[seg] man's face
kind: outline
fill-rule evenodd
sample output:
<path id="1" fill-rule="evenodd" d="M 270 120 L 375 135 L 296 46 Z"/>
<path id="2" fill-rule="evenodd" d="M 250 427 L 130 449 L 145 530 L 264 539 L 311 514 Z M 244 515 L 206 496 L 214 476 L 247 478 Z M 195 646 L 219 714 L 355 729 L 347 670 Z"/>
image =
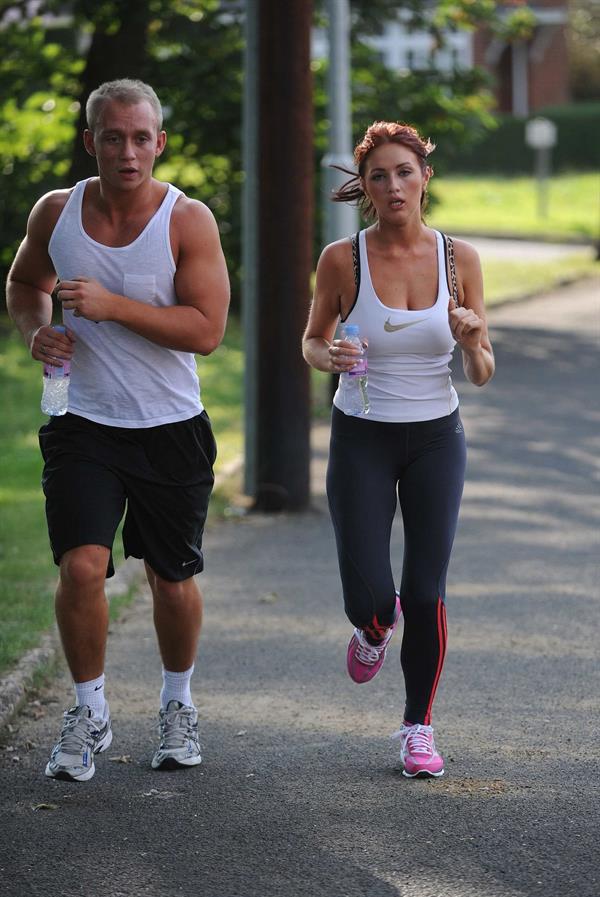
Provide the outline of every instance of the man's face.
<path id="1" fill-rule="evenodd" d="M 94 133 L 88 130 L 84 131 L 84 143 L 88 152 L 96 157 L 99 174 L 106 183 L 118 189 L 130 190 L 149 180 L 151 176 L 155 160 L 162 152 L 166 143 L 166 135 L 164 131 L 158 131 L 155 114 L 150 104 L 146 100 L 133 104 L 125 104 L 115 100 L 109 100 L 104 102 Z"/>

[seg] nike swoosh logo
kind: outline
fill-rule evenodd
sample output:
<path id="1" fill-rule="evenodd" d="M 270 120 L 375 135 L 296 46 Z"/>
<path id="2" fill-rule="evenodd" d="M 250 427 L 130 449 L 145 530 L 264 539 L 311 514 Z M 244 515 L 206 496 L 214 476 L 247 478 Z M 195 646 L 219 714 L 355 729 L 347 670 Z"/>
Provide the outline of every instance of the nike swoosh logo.
<path id="1" fill-rule="evenodd" d="M 384 330 L 387 332 L 395 332 L 406 328 L 413 325 L 420 323 L 427 319 L 419 319 L 407 322 L 394 325 L 390 322 L 390 318 L 388 317 L 384 324 Z"/>

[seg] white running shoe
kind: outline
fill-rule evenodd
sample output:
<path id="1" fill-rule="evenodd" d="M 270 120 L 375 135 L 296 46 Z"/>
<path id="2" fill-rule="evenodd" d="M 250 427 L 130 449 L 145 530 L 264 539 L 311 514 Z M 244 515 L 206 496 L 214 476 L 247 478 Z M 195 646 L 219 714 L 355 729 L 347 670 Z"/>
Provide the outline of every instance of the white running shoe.
<path id="1" fill-rule="evenodd" d="M 201 763 L 201 755 L 198 737 L 198 713 L 192 706 L 186 706 L 175 700 L 170 700 L 166 710 L 160 709 L 159 716 L 160 742 L 159 747 L 152 760 L 151 765 L 153 769 L 175 769 L 179 767 L 195 766 Z"/>
<path id="2" fill-rule="evenodd" d="M 87 781 L 95 774 L 94 755 L 107 749 L 112 741 L 112 733 L 110 716 L 105 721 L 94 718 L 88 705 L 80 705 L 65 711 L 63 724 L 59 740 L 53 749 L 44 774 L 49 777 L 72 781 Z"/>

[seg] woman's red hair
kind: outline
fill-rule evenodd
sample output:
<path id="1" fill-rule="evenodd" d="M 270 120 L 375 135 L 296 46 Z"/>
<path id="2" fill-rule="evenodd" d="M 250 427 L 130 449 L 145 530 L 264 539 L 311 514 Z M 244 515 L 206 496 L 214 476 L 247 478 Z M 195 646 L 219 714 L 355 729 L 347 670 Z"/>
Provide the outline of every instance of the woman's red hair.
<path id="1" fill-rule="evenodd" d="M 413 152 L 418 158 L 423 172 L 428 166 L 428 156 L 435 149 L 435 145 L 428 139 L 423 139 L 415 128 L 409 125 L 397 122 L 375 121 L 367 130 L 362 139 L 356 146 L 354 152 L 354 161 L 358 170 L 358 174 L 340 166 L 333 166 L 347 174 L 352 175 L 351 179 L 331 194 L 331 199 L 335 202 L 355 202 L 365 218 L 374 218 L 374 209 L 370 200 L 363 190 L 360 181 L 364 177 L 367 158 L 374 149 L 387 143 L 396 143 L 404 146 Z M 425 208 L 425 192 L 421 198 L 421 209 Z"/>

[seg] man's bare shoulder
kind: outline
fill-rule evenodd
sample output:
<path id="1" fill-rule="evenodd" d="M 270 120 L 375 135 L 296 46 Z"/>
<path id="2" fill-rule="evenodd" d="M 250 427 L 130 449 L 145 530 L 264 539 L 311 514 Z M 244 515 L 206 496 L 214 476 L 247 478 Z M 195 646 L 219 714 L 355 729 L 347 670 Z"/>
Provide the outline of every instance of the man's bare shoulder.
<path id="1" fill-rule="evenodd" d="M 186 228 L 190 226 L 199 227 L 203 226 L 212 228 L 216 226 L 215 218 L 212 212 L 206 204 L 200 201 L 181 194 L 178 198 L 173 209 L 172 218 L 178 228 Z"/>
<path id="2" fill-rule="evenodd" d="M 32 231 L 41 235 L 44 234 L 49 237 L 74 188 L 67 188 L 51 191 L 42 196 L 35 204 L 32 209 L 29 220 L 28 231 Z"/>

